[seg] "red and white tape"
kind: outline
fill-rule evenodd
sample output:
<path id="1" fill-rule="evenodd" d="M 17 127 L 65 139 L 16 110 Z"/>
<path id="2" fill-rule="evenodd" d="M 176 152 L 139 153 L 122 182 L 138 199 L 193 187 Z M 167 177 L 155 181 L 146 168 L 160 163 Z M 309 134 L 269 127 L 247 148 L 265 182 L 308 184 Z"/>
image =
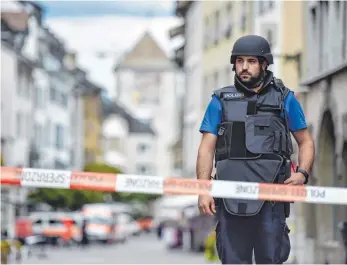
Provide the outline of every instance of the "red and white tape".
<path id="1" fill-rule="evenodd" d="M 215 197 L 222 198 L 236 198 L 258 200 L 285 201 L 293 201 L 324 204 L 338 204 L 347 205 L 347 188 L 330 187 L 300 186 L 289 185 L 243 182 L 224 181 L 216 180 L 203 180 L 180 178 L 167 178 L 155 176 L 117 174 L 86 172 L 77 172 L 61 170 L 54 170 L 27 168 L 17 168 L 1 167 L 1 185 L 17 185 L 25 187 L 37 187 L 69 189 L 90 190 L 155 194 L 184 194 L 188 195 L 209 194 Z"/>

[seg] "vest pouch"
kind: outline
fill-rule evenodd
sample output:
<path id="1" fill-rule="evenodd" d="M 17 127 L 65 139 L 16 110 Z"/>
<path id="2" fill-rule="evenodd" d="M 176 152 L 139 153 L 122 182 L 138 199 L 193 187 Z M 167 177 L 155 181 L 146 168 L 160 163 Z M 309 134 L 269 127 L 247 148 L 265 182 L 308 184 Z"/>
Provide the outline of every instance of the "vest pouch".
<path id="1" fill-rule="evenodd" d="M 292 153 L 293 155 L 293 147 L 292 142 L 291 135 L 289 135 L 286 133 L 285 132 L 286 140 L 287 148 L 286 150 L 287 154 L 291 155 Z"/>
<path id="2" fill-rule="evenodd" d="M 267 115 L 256 115 L 252 116 L 247 116 L 245 123 L 245 131 L 246 137 L 245 144 L 248 151 L 254 154 L 269 154 L 274 153 L 275 141 L 275 135 L 273 125 L 271 121 L 271 116 Z"/>
<path id="3" fill-rule="evenodd" d="M 281 156 L 274 154 L 262 155 L 258 158 L 252 159 L 230 159 L 216 162 L 216 180 L 249 182 L 264 183 L 274 183 L 282 165 L 283 165 L 283 159 Z M 242 216 L 252 216 L 258 214 L 264 203 L 264 201 L 257 200 L 233 199 L 226 198 L 222 199 L 227 212 L 233 215 Z M 249 190 L 250 193 L 258 191 Z"/>
<path id="4" fill-rule="evenodd" d="M 215 151 L 216 161 L 218 161 L 223 160 L 228 158 L 228 141 L 229 143 L 228 137 L 230 137 L 231 130 L 232 126 L 232 122 L 227 122 L 220 124 L 218 128 L 218 134 Z"/>

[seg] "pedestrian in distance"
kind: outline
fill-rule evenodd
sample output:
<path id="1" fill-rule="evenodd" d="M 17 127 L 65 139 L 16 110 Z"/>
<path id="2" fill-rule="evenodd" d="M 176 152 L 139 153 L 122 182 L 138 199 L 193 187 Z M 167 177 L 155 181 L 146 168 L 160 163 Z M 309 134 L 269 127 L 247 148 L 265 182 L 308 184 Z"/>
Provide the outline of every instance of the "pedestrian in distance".
<path id="1" fill-rule="evenodd" d="M 87 224 L 88 224 L 86 219 L 84 219 L 82 224 L 81 231 L 82 236 L 81 241 L 81 246 L 83 247 L 87 247 L 89 244 L 89 240 L 87 232 Z"/>
<path id="2" fill-rule="evenodd" d="M 234 84 L 214 91 L 210 102 L 206 110 L 200 129 L 202 139 L 199 147 L 196 167 L 198 179 L 210 179 L 214 159 L 216 170 L 216 180 L 282 184 L 287 185 L 302 185 L 308 183 L 309 173 L 313 167 L 315 148 L 312 138 L 308 130 L 303 109 L 291 90 L 285 86 L 281 80 L 274 77 L 273 73 L 267 67 L 273 63 L 273 57 L 268 41 L 261 36 L 253 35 L 249 35 L 239 38 L 234 44 L 230 59 L 235 75 Z M 223 264 L 251 264 L 254 252 L 255 263 L 266 264 L 281 264 L 288 259 L 291 248 L 289 237 L 289 230 L 285 220 L 289 216 L 290 202 L 285 202 L 236 199 L 226 199 L 214 198 L 209 195 L 199 195 L 199 208 L 202 214 L 215 215 L 217 220 L 216 233 L 216 244 L 219 257 Z M 299 148 L 298 167 L 291 175 L 291 156 L 293 152 L 291 134 L 295 138 Z"/>

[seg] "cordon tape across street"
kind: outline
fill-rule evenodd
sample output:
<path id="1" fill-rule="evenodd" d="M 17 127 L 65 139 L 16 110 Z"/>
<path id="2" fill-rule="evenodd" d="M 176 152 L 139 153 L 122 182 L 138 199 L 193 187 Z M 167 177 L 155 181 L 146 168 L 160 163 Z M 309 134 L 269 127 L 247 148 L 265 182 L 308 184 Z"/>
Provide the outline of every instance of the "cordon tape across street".
<path id="1" fill-rule="evenodd" d="M 37 187 L 88 190 L 109 191 L 135 193 L 160 194 L 171 194 L 192 195 L 209 194 L 217 198 L 236 198 L 258 200 L 316 203 L 321 204 L 338 204 L 347 205 L 347 188 L 306 186 L 244 182 L 223 181 L 217 180 L 202 180 L 182 178 L 167 178 L 155 176 L 117 174 L 86 172 L 78 172 L 62 170 L 57 170 L 26 168 L 21 168 L 1 167 L 1 185 L 14 185 L 26 187 Z"/>

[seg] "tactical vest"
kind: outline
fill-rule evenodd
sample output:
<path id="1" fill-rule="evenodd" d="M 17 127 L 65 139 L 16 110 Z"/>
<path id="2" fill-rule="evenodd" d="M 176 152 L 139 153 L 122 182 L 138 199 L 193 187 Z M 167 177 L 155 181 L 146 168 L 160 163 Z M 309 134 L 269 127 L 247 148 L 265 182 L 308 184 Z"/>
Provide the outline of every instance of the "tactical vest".
<path id="1" fill-rule="evenodd" d="M 242 92 L 233 86 L 224 87 L 215 91 L 214 95 L 220 99 L 222 107 L 222 121 L 218 128 L 218 134 L 215 153 L 216 169 L 216 179 L 220 180 L 265 183 L 272 183 L 279 182 L 279 176 L 280 170 L 284 164 L 285 158 L 289 158 L 293 151 L 286 115 L 283 118 L 284 108 L 284 99 L 288 93 L 289 89 L 275 85 L 275 78 L 261 93 L 248 95 Z M 227 211 L 232 214 L 242 216 L 251 216 L 257 214 L 262 208 L 264 201 L 256 200 L 230 199 L 223 199 L 224 205 Z"/>

